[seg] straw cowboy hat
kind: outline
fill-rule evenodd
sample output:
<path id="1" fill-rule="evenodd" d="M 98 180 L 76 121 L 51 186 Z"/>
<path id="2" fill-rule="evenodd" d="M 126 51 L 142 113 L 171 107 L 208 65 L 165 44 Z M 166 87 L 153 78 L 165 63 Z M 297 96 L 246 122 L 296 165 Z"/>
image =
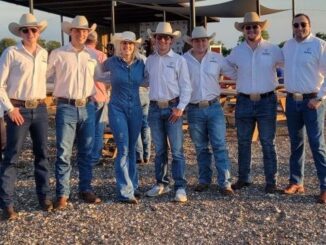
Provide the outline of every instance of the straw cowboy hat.
<path id="1" fill-rule="evenodd" d="M 29 13 L 22 15 L 19 21 L 19 23 L 15 23 L 13 22 L 9 24 L 8 28 L 11 33 L 19 37 L 20 37 L 20 29 L 24 27 L 36 27 L 38 28 L 40 33 L 44 31 L 48 24 L 46 20 L 45 20 L 38 22 L 37 21 L 35 16 Z"/>
<path id="2" fill-rule="evenodd" d="M 99 41 L 98 40 L 98 35 L 96 31 L 92 31 L 94 32 L 89 33 L 87 39 L 88 40 L 95 42 Z"/>
<path id="3" fill-rule="evenodd" d="M 245 14 L 243 22 L 235 22 L 235 27 L 238 31 L 242 32 L 245 25 L 249 25 L 256 24 L 260 26 L 262 30 L 264 30 L 266 29 L 268 24 L 267 21 L 268 20 L 261 21 L 257 13 L 255 12 L 249 12 Z"/>
<path id="4" fill-rule="evenodd" d="M 192 32 L 191 37 L 190 37 L 186 35 L 183 38 L 184 41 L 190 45 L 192 45 L 192 41 L 193 39 L 206 38 L 208 39 L 208 43 L 209 42 L 214 38 L 216 34 L 215 32 L 210 35 L 208 35 L 206 29 L 202 26 L 198 26 L 194 28 Z"/>
<path id="5" fill-rule="evenodd" d="M 85 29 L 89 30 L 89 33 L 94 32 L 97 26 L 95 23 L 90 27 L 89 26 L 88 22 L 85 16 L 79 16 L 77 15 L 71 22 L 63 21 L 62 24 L 62 29 L 66 34 L 70 35 L 70 33 L 71 29 L 75 28 L 76 29 Z"/>
<path id="6" fill-rule="evenodd" d="M 159 24 L 158 24 L 155 32 L 153 32 L 149 29 L 147 30 L 148 34 L 151 38 L 158 34 L 167 35 L 168 35 L 174 38 L 179 38 L 181 36 L 181 32 L 179 31 L 175 31 L 173 32 L 171 25 L 169 22 L 159 22 Z"/>
<path id="7" fill-rule="evenodd" d="M 119 44 L 122 41 L 127 41 L 132 42 L 136 45 L 140 45 L 142 43 L 142 39 L 140 38 L 136 40 L 136 36 L 134 32 L 128 31 L 127 31 L 120 33 L 116 33 L 112 38 L 112 42 L 115 46 Z"/>

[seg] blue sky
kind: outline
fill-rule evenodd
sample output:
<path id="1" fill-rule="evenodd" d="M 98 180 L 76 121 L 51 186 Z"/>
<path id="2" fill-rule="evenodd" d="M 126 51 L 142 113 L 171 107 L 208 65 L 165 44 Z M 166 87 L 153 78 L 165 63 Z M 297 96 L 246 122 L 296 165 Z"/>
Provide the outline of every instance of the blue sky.
<path id="1" fill-rule="evenodd" d="M 287 39 L 291 38 L 291 21 L 292 15 L 291 6 L 292 0 L 261 0 L 261 4 L 271 8 L 290 9 L 284 12 L 263 16 L 260 18 L 269 20 L 269 26 L 268 30 L 270 37 L 270 41 L 277 44 Z M 296 4 L 296 13 L 303 12 L 310 16 L 312 23 L 312 29 L 313 33 L 320 32 L 326 33 L 326 0 L 295 0 Z M 219 23 L 210 23 L 208 26 L 208 33 L 216 32 L 217 34 L 215 39 L 221 41 L 229 48 L 235 46 L 241 33 L 234 28 L 234 22 L 238 21 L 242 21 L 242 18 L 221 18 Z M 8 24 L 11 22 L 17 22 L 22 14 L 28 12 L 28 8 L 23 7 L 16 5 L 7 3 L 0 1 L 0 39 L 13 36 L 8 30 Z M 45 19 L 50 23 L 48 28 L 42 33 L 42 38 L 48 40 L 54 40 L 61 41 L 60 22 L 60 16 L 39 11 L 35 11 L 38 20 Z M 207 2 L 215 3 L 226 2 L 226 0 L 207 0 Z"/>

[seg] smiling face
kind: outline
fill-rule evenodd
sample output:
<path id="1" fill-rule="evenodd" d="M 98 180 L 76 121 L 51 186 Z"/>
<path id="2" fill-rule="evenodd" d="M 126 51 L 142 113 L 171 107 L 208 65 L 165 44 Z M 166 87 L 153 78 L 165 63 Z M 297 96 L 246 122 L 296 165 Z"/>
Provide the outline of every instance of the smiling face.
<path id="1" fill-rule="evenodd" d="M 157 49 L 158 53 L 161 55 L 167 54 L 170 51 L 173 39 L 173 37 L 168 35 L 161 34 L 157 34 L 156 36 L 155 34 L 155 42 Z"/>
<path id="2" fill-rule="evenodd" d="M 251 42 L 255 42 L 260 40 L 261 38 L 261 30 L 262 32 L 260 25 L 256 24 L 248 24 L 243 27 L 243 33 L 246 40 Z"/>
<path id="3" fill-rule="evenodd" d="M 124 40 L 120 42 L 120 48 L 121 56 L 126 59 L 129 60 L 133 55 L 135 49 L 135 45 L 134 42 L 128 41 L 129 40 Z"/>
<path id="4" fill-rule="evenodd" d="M 192 49 L 194 54 L 198 55 L 205 54 L 207 52 L 209 44 L 209 42 L 208 38 L 195 38 L 197 39 L 192 39 L 192 45 L 193 49 Z"/>
<path id="5" fill-rule="evenodd" d="M 82 48 L 85 43 L 87 39 L 89 32 L 89 30 L 87 29 L 82 29 L 72 28 L 70 32 L 71 40 L 72 45 L 76 48 Z"/>
<path id="6" fill-rule="evenodd" d="M 311 29 L 310 22 L 308 18 L 302 15 L 294 18 L 292 23 L 294 38 L 299 42 L 303 41 L 304 39 L 308 37 L 311 31 Z"/>
<path id="7" fill-rule="evenodd" d="M 20 30 L 20 35 L 23 40 L 24 45 L 32 45 L 36 44 L 39 38 L 40 34 L 40 32 L 38 28 L 36 27 L 22 27 Z"/>

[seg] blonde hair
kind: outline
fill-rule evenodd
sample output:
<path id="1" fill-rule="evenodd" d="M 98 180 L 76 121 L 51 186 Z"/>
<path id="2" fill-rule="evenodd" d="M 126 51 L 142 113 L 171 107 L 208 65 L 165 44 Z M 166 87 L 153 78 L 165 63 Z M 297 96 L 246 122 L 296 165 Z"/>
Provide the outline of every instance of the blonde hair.
<path id="1" fill-rule="evenodd" d="M 121 58 L 124 58 L 122 57 L 121 48 L 121 42 L 125 41 L 123 40 L 119 41 L 114 43 L 114 51 L 115 49 L 114 53 L 115 55 Z M 140 57 L 140 50 L 139 52 L 140 45 L 137 44 L 133 42 L 134 44 L 134 49 L 132 55 L 132 60 L 136 59 L 135 58 L 139 59 Z"/>

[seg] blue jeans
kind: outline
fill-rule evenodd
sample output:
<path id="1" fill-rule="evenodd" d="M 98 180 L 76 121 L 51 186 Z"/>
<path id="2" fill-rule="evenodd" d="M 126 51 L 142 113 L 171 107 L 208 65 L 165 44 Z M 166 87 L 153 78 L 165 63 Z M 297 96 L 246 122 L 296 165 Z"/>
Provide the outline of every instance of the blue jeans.
<path id="1" fill-rule="evenodd" d="M 307 133 L 309 143 L 317 171 L 317 175 L 320 182 L 320 189 L 326 191 L 326 157 L 324 133 L 325 107 L 324 103 L 317 109 L 309 109 L 307 106 L 309 99 L 305 99 L 302 101 L 294 101 L 293 98 L 288 96 L 286 102 L 286 112 L 289 135 L 291 143 L 290 172 L 290 183 L 299 184 L 303 184 L 304 178 L 305 150 L 304 139 L 305 133 Z"/>
<path id="2" fill-rule="evenodd" d="M 237 131 L 238 145 L 238 166 L 239 180 L 250 183 L 252 181 L 250 176 L 251 166 L 251 146 L 253 134 L 256 122 L 258 126 L 259 138 L 262 146 L 265 180 L 267 184 L 276 185 L 277 169 L 277 159 L 275 147 L 276 123 L 277 103 L 277 99 L 275 94 L 263 98 L 259 101 L 255 102 L 250 100 L 250 98 L 240 95 L 237 96 L 235 115 Z"/>
<path id="3" fill-rule="evenodd" d="M 177 104 L 171 105 L 167 108 L 161 109 L 155 104 L 150 104 L 149 115 L 149 124 L 151 129 L 153 142 L 155 146 L 155 172 L 157 184 L 169 185 L 168 170 L 168 144 L 167 140 L 169 141 L 170 147 L 172 154 L 172 176 L 174 180 L 175 184 L 175 189 L 182 188 L 186 188 L 185 171 L 185 161 L 183 149 L 183 133 L 182 129 L 183 119 L 182 117 L 174 123 L 170 123 L 168 120 L 172 112 L 172 108 L 177 106 Z"/>
<path id="4" fill-rule="evenodd" d="M 215 164 L 218 175 L 218 185 L 222 188 L 230 187 L 230 165 L 226 143 L 226 130 L 224 114 L 220 104 L 217 102 L 206 108 L 202 108 L 189 104 L 187 113 L 190 133 L 191 138 L 195 146 L 196 150 L 197 161 L 199 169 L 199 183 L 204 184 L 210 184 L 212 180 L 212 171 L 211 167 L 212 163 L 212 154 L 209 149 L 208 144 L 210 142 L 214 156 Z"/>
<path id="5" fill-rule="evenodd" d="M 6 115 L 7 129 L 7 146 L 5 151 L 4 158 L 0 168 L 0 203 L 2 208 L 8 207 L 12 207 L 15 189 L 15 183 L 17 179 L 17 171 L 16 166 L 18 162 L 20 153 L 21 153 L 24 141 L 29 131 L 33 144 L 33 153 L 35 157 L 34 164 L 34 172 L 36 188 L 36 192 L 40 201 L 50 197 L 49 176 L 49 168 L 47 147 L 48 145 L 47 141 L 48 133 L 48 115 L 46 105 L 41 105 L 34 109 L 27 109 L 23 107 L 20 107 L 20 112 L 24 119 L 24 124 L 19 126 L 13 122 Z"/>
<path id="6" fill-rule="evenodd" d="M 117 191 L 117 196 L 119 200 L 126 200 L 134 198 L 134 192 L 138 187 L 138 176 L 136 162 L 136 148 L 135 150 L 136 143 L 141 127 L 141 122 L 142 114 L 140 105 L 138 106 L 128 108 L 124 108 L 111 102 L 109 105 L 109 120 L 110 126 L 112 130 L 115 142 L 117 146 L 117 156 L 115 160 L 115 168 Z"/>
<path id="7" fill-rule="evenodd" d="M 97 164 L 101 158 L 102 157 L 103 141 L 103 136 L 105 127 L 107 123 L 107 119 L 104 119 L 104 112 L 106 115 L 107 111 L 106 109 L 105 111 L 105 107 L 107 107 L 107 103 L 105 102 L 101 102 L 99 103 L 95 102 L 95 132 L 94 143 L 92 151 L 91 160 L 93 166 Z"/>
<path id="8" fill-rule="evenodd" d="M 88 102 L 85 107 L 76 107 L 73 105 L 62 103 L 57 103 L 56 122 L 56 136 L 57 140 L 56 144 L 57 152 L 57 157 L 55 165 L 56 187 L 56 193 L 57 197 L 63 197 L 61 196 L 69 197 L 70 193 L 70 175 L 72 167 L 71 164 L 71 158 L 73 145 L 76 137 L 77 147 L 77 163 L 79 171 L 79 191 L 82 192 L 92 191 L 91 183 L 92 177 L 92 172 L 91 155 L 94 139 L 94 121 L 95 107 L 93 102 Z"/>
<path id="9" fill-rule="evenodd" d="M 149 102 L 149 100 L 148 93 L 140 93 L 140 97 L 142 108 L 142 122 L 141 131 L 139 136 L 137 140 L 136 149 L 136 156 L 137 160 L 143 161 L 145 159 L 149 160 L 150 156 L 151 146 L 151 137 L 150 128 L 148 122 Z"/>

